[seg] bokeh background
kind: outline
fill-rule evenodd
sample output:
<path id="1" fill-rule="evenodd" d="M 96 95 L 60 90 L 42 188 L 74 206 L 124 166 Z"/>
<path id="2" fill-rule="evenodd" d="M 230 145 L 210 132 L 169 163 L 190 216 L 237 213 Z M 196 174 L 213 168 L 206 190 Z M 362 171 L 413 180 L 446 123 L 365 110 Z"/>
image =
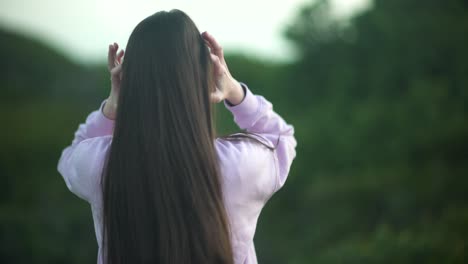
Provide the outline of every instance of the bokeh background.
<path id="1" fill-rule="evenodd" d="M 255 240 L 259 263 L 468 263 L 468 0 L 387 0 L 361 1 L 360 8 L 353 8 L 350 1 L 291 1 L 291 6 L 274 9 L 275 2 L 248 5 L 247 0 L 236 10 L 229 11 L 236 4 L 219 1 L 215 6 L 204 2 L 176 1 L 205 30 L 210 30 L 226 47 L 227 61 L 234 76 L 249 85 L 252 90 L 273 102 L 275 110 L 294 126 L 298 143 L 297 152 L 287 183 L 269 202 L 260 217 Z M 6 0 L 2 2 L 0 38 L 0 263 L 92 263 L 96 261 L 97 248 L 89 205 L 69 192 L 56 168 L 62 149 L 71 143 L 73 133 L 89 112 L 96 109 L 108 93 L 110 84 L 105 62 L 107 44 L 118 38 L 123 47 L 131 30 L 144 16 L 132 9 L 134 20 L 126 21 L 125 9 L 115 13 L 127 26 L 123 32 L 117 30 L 82 36 L 83 51 L 76 39 L 49 35 L 53 30 L 34 28 L 33 19 L 28 31 L 12 22 L 29 10 L 28 18 L 40 17 L 39 26 L 49 14 L 55 29 L 81 25 L 90 30 L 103 24 L 112 26 L 116 18 L 109 14 L 100 21 L 80 20 L 65 15 L 67 4 L 48 6 L 41 1 L 15 1 L 17 6 L 8 5 Z M 231 116 L 220 104 L 218 119 L 221 134 L 237 131 Z M 96 1 L 112 15 L 112 1 Z M 223 19 L 226 13 L 235 13 L 238 20 Z M 158 10 L 158 5 L 147 4 L 151 9 L 148 15 Z M 34 10 L 17 8 L 29 4 L 35 6 Z M 180 8 L 176 5 L 163 9 Z"/>

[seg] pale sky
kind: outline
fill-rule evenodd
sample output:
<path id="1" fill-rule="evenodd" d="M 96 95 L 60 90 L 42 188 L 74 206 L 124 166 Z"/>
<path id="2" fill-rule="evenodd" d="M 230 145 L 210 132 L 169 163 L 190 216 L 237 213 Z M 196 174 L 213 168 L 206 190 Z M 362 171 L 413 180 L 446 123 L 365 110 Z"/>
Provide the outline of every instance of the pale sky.
<path id="1" fill-rule="evenodd" d="M 239 0 L 235 1 L 219 0 L 83 0 L 76 1 L 57 0 L 0 0 L 0 25 L 5 28 L 26 34 L 38 39 L 59 50 L 76 62 L 85 63 L 105 63 L 108 45 L 114 41 L 124 48 L 133 29 L 141 20 L 158 11 L 176 8 L 184 11 L 193 19 L 201 32 L 208 31 L 217 38 L 226 51 L 237 51 L 267 59 L 286 60 L 293 55 L 293 50 L 289 43 L 282 37 L 282 32 L 287 22 L 294 17 L 301 6 L 312 0 L 286 0 L 282 1 L 254 0 Z M 332 0 L 336 15 L 345 16 L 366 8 L 371 0 Z"/>

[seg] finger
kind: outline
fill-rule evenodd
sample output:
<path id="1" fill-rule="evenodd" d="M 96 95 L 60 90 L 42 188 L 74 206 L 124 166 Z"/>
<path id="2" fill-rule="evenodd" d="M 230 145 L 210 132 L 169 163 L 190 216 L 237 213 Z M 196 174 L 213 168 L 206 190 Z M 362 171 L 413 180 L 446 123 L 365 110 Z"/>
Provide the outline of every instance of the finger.
<path id="1" fill-rule="evenodd" d="M 214 65 L 214 70 L 216 75 L 218 75 L 222 74 L 224 70 L 223 67 L 223 66 L 218 56 L 214 55 L 215 54 L 210 54 L 210 56 L 211 60 Z"/>
<path id="2" fill-rule="evenodd" d="M 212 49 L 213 53 L 222 59 L 223 59 L 223 50 L 221 46 L 211 34 L 206 31 L 202 33 L 202 37 L 206 40 L 207 40 L 209 44 L 211 49 Z"/>
<path id="3" fill-rule="evenodd" d="M 214 42 L 218 43 L 216 41 L 215 39 L 214 41 L 214 37 L 207 32 L 206 31 L 201 34 L 203 39 L 205 42 L 210 48 L 214 53 L 215 45 L 214 47 Z"/>
<path id="4" fill-rule="evenodd" d="M 116 54 L 118 50 L 118 45 L 115 41 L 112 45 L 112 47 L 114 58 L 115 59 Z"/>
<path id="5" fill-rule="evenodd" d="M 209 43 L 205 41 L 205 43 L 208 49 L 209 53 L 212 53 L 213 52 L 212 48 Z"/>
<path id="6" fill-rule="evenodd" d="M 124 50 L 123 49 L 117 54 L 116 59 L 117 63 L 120 64 L 121 62 L 121 60 L 124 54 Z"/>
<path id="7" fill-rule="evenodd" d="M 112 44 L 109 45 L 108 54 L 108 67 L 109 71 L 115 66 L 114 64 L 115 58 L 114 45 Z"/>
<path id="8" fill-rule="evenodd" d="M 209 50 L 209 52 L 214 54 L 218 56 L 219 56 L 219 53 L 221 53 L 221 56 L 219 57 L 221 62 L 221 64 L 226 64 L 224 58 L 223 52 L 221 48 L 221 52 L 219 52 L 215 53 L 215 47 L 206 39 L 208 38 L 203 37 L 205 34 L 209 34 L 207 32 L 203 32 L 202 35 L 202 37 L 206 45 L 208 46 Z"/>
<path id="9" fill-rule="evenodd" d="M 203 40 L 206 45 L 207 45 L 210 51 L 211 54 L 213 52 L 213 48 L 209 42 L 210 41 L 207 41 L 204 37 Z"/>

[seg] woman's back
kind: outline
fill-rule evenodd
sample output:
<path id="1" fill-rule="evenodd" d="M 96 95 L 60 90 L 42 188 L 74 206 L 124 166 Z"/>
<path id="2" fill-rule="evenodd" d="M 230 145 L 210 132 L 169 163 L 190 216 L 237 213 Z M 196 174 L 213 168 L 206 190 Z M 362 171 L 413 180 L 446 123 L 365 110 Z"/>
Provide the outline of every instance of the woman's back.
<path id="1" fill-rule="evenodd" d="M 218 138 L 215 145 L 218 154 L 220 167 L 223 178 L 222 184 L 225 204 L 229 219 L 232 236 L 232 241 L 235 263 L 257 263 L 253 241 L 257 220 L 262 208 L 270 197 L 280 188 L 284 185 L 290 167 L 295 155 L 296 141 L 294 137 L 294 129 L 272 110 L 271 105 L 263 96 L 253 95 L 247 87 L 245 100 L 239 105 L 232 107 L 225 103 L 226 107 L 233 113 L 236 122 L 241 128 L 259 135 L 259 139 L 275 148 L 274 151 L 252 140 L 230 140 Z M 91 204 L 97 240 L 100 249 L 102 244 L 102 194 L 100 190 L 100 177 L 103 164 L 112 140 L 113 121 L 105 117 L 101 111 L 94 111 L 89 115 L 85 124 L 80 125 L 72 145 L 64 150 L 57 168 L 64 178 L 69 189 L 78 196 Z"/>
<path id="2" fill-rule="evenodd" d="M 98 262 L 138 263 L 143 262 L 182 263 L 257 263 L 253 239 L 259 214 L 267 201 L 284 183 L 295 155 L 296 143 L 293 126 L 286 123 L 272 108 L 272 104 L 263 97 L 252 93 L 245 84 L 238 85 L 229 74 L 219 47 L 212 37 L 207 36 L 207 43 L 217 56 L 213 62 L 218 94 L 213 95 L 231 111 L 238 126 L 247 131 L 246 135 L 215 139 L 210 143 L 203 143 L 203 139 L 212 137 L 205 128 L 210 127 L 210 115 L 205 120 L 202 112 L 197 114 L 204 106 L 209 107 L 205 91 L 200 90 L 207 84 L 191 88 L 190 93 L 199 90 L 203 95 L 194 94 L 191 98 L 183 100 L 195 113 L 180 110 L 182 106 L 167 104 L 170 97 L 162 79 L 151 85 L 142 84 L 136 89 L 137 80 L 132 78 L 132 72 L 127 71 L 133 63 L 124 64 L 124 75 L 116 120 L 109 118 L 109 107 L 116 105 L 111 96 L 102 103 L 100 108 L 89 115 L 84 123 L 79 126 L 72 144 L 64 150 L 57 167 L 71 191 L 91 204 L 97 240 L 99 247 Z M 159 108 L 157 121 L 140 116 L 139 112 L 144 106 L 133 105 L 135 101 L 142 102 L 148 99 L 148 93 L 155 93 L 151 97 L 163 96 L 166 101 L 154 101 Z M 173 84 L 172 93 L 190 92 L 183 85 Z M 185 125 L 180 121 L 191 116 L 197 117 L 196 122 L 187 118 L 187 131 L 182 131 Z M 212 148 L 216 165 L 210 163 Z M 144 97 L 127 101 L 139 93 Z M 165 131 L 169 127 L 180 126 L 177 130 Z M 152 111 L 153 104 L 149 104 L 146 111 Z M 203 102 L 193 97 L 202 96 Z M 172 114 L 176 120 L 167 119 Z M 135 72 L 136 76 L 141 76 L 142 72 Z M 176 133 L 185 134 L 185 139 Z M 219 91 L 230 91 L 224 94 Z"/>

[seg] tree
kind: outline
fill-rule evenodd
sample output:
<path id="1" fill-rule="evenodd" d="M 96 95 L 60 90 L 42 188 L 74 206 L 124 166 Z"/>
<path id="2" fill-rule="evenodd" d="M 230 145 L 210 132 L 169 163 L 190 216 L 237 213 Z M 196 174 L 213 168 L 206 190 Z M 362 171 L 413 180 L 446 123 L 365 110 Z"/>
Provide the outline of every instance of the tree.
<path id="1" fill-rule="evenodd" d="M 298 156 L 291 175 L 292 179 L 278 199 L 273 208 L 267 210 L 268 217 L 274 220 L 262 227 L 261 233 L 278 232 L 278 225 L 284 231 L 275 238 L 261 236 L 260 256 L 270 248 L 274 255 L 263 259 L 269 263 L 465 263 L 468 256 L 468 208 L 466 192 L 468 169 L 467 157 L 468 141 L 467 105 L 468 97 L 468 26 L 468 2 L 459 0 L 441 1 L 379 0 L 374 2 L 372 8 L 347 21 L 337 20 L 330 15 L 330 6 L 327 1 L 319 1 L 305 6 L 286 32 L 286 36 L 295 44 L 301 57 L 291 69 L 289 80 L 294 80 L 295 93 L 290 95 L 295 103 L 294 112 L 302 123 L 296 127 L 299 139 Z"/>

